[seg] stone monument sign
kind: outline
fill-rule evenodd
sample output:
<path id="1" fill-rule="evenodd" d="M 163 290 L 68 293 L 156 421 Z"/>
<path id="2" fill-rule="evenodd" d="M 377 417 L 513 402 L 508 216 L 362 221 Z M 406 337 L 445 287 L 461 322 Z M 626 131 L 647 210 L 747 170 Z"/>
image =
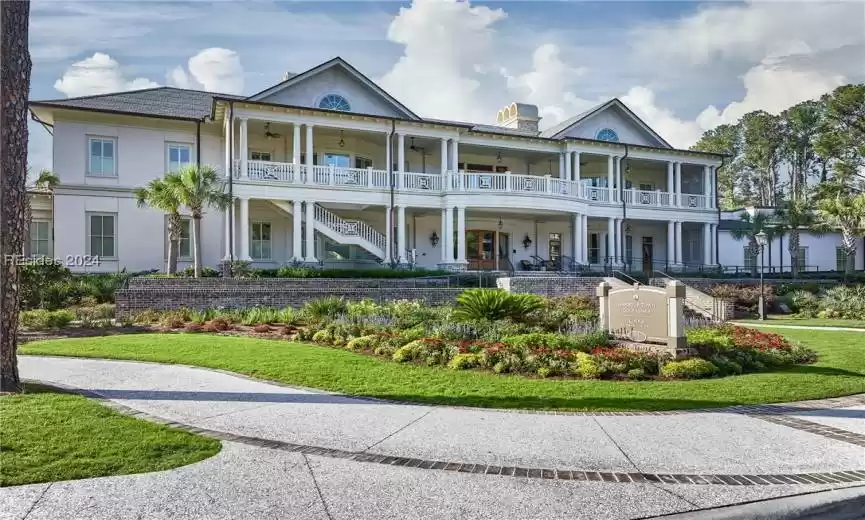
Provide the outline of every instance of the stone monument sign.
<path id="1" fill-rule="evenodd" d="M 662 349 L 667 351 L 675 356 L 686 347 L 683 323 L 683 312 L 685 292 L 685 286 L 677 281 L 673 281 L 665 288 L 656 288 L 635 283 L 631 288 L 613 289 L 607 282 L 603 282 L 598 286 L 597 293 L 600 303 L 600 318 L 601 328 L 610 333 L 612 337 L 633 342 L 663 345 Z"/>

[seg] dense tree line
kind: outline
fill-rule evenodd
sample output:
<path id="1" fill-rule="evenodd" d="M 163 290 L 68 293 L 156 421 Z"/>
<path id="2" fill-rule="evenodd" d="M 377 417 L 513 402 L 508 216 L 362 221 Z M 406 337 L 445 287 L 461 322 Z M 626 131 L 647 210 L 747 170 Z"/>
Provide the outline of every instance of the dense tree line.
<path id="1" fill-rule="evenodd" d="M 738 122 L 719 126 L 706 132 L 692 149 L 728 155 L 723 167 L 718 172 L 718 190 L 721 208 L 732 209 L 747 206 L 770 207 L 776 208 L 774 215 L 742 215 L 745 226 L 735 234 L 751 243 L 756 256 L 756 234 L 763 231 L 770 235 L 787 234 L 793 273 L 798 271 L 799 233 L 806 230 L 814 233 L 837 232 L 841 234 L 841 246 L 847 257 L 845 271 L 852 271 L 856 250 L 856 239 L 865 233 L 865 84 L 852 84 L 839 87 L 818 100 L 805 101 L 789 108 L 778 115 L 757 111 L 746 114 Z"/>

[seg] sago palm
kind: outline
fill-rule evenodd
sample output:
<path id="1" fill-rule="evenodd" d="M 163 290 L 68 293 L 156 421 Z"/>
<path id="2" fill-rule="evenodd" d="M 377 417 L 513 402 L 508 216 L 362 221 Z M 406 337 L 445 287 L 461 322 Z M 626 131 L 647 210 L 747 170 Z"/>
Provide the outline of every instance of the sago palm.
<path id="1" fill-rule="evenodd" d="M 150 207 L 163 211 L 167 217 L 168 249 L 168 258 L 166 272 L 172 274 L 176 273 L 179 250 L 179 244 L 182 232 L 182 219 L 180 213 L 181 202 L 174 191 L 170 187 L 165 179 L 154 179 L 148 183 L 146 187 L 136 189 L 134 194 L 139 207 Z"/>
<path id="2" fill-rule="evenodd" d="M 224 212 L 231 204 L 232 200 L 231 195 L 225 192 L 223 180 L 211 166 L 190 165 L 183 168 L 177 172 L 166 176 L 166 182 L 180 202 L 189 209 L 193 220 L 192 233 L 194 268 L 195 278 L 201 277 L 201 222 L 205 208 L 211 207 Z"/>
<path id="3" fill-rule="evenodd" d="M 771 220 L 768 215 L 757 212 L 753 215 L 744 211 L 740 216 L 741 226 L 730 230 L 731 237 L 738 241 L 743 240 L 748 240 L 748 251 L 752 258 L 751 269 L 752 276 L 757 277 L 757 266 L 756 257 L 760 252 L 760 248 L 757 239 L 757 235 L 764 232 L 770 240 L 776 231 L 771 225 Z"/>
<path id="4" fill-rule="evenodd" d="M 821 222 L 818 228 L 822 231 L 838 231 L 841 236 L 841 248 L 845 258 L 845 274 L 849 274 L 853 270 L 856 251 L 856 239 L 865 232 L 865 194 L 857 194 L 843 193 L 839 191 L 835 195 L 824 198 L 818 203 L 818 216 Z"/>
<path id="5" fill-rule="evenodd" d="M 800 233 L 804 231 L 814 234 L 822 234 L 816 225 L 817 219 L 812 204 L 803 194 L 795 199 L 785 202 L 775 215 L 776 233 L 781 234 L 786 233 L 788 237 L 788 248 L 791 260 L 791 274 L 794 279 L 799 276 Z"/>

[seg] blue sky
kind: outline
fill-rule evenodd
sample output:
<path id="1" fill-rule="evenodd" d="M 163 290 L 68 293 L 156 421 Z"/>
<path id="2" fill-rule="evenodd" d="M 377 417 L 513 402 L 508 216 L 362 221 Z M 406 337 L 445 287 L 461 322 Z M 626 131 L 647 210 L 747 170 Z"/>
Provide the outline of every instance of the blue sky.
<path id="1" fill-rule="evenodd" d="M 251 94 L 279 81 L 284 71 L 299 72 L 339 54 L 416 112 L 431 117 L 490 122 L 498 108 L 513 100 L 539 105 L 546 126 L 612 97 L 619 97 L 676 146 L 689 146 L 704 130 L 758 108 L 776 112 L 799 101 L 816 97 L 840 84 L 865 81 L 865 3 L 834 3 L 570 2 L 515 1 L 490 3 L 447 0 L 416 0 L 412 2 L 168 2 L 32 0 L 31 48 L 34 64 L 31 93 L 33 99 L 58 98 L 158 85 L 171 85 Z M 32 167 L 50 166 L 50 143 L 42 130 L 34 127 Z"/>

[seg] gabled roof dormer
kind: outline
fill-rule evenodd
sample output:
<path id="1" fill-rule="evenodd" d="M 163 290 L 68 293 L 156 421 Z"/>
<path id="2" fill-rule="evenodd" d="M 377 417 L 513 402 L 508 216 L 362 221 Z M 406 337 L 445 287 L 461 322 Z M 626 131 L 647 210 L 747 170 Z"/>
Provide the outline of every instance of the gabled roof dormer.
<path id="1" fill-rule="evenodd" d="M 277 104 L 361 113 L 371 115 L 416 119 L 421 119 L 380 87 L 341 58 L 337 57 L 297 75 L 286 74 L 285 80 L 246 99 L 253 101 L 259 101 Z"/>
<path id="2" fill-rule="evenodd" d="M 618 99 L 610 100 L 541 132 L 542 137 L 557 139 L 571 137 L 649 146 L 655 147 L 672 148 L 667 142 Z"/>

